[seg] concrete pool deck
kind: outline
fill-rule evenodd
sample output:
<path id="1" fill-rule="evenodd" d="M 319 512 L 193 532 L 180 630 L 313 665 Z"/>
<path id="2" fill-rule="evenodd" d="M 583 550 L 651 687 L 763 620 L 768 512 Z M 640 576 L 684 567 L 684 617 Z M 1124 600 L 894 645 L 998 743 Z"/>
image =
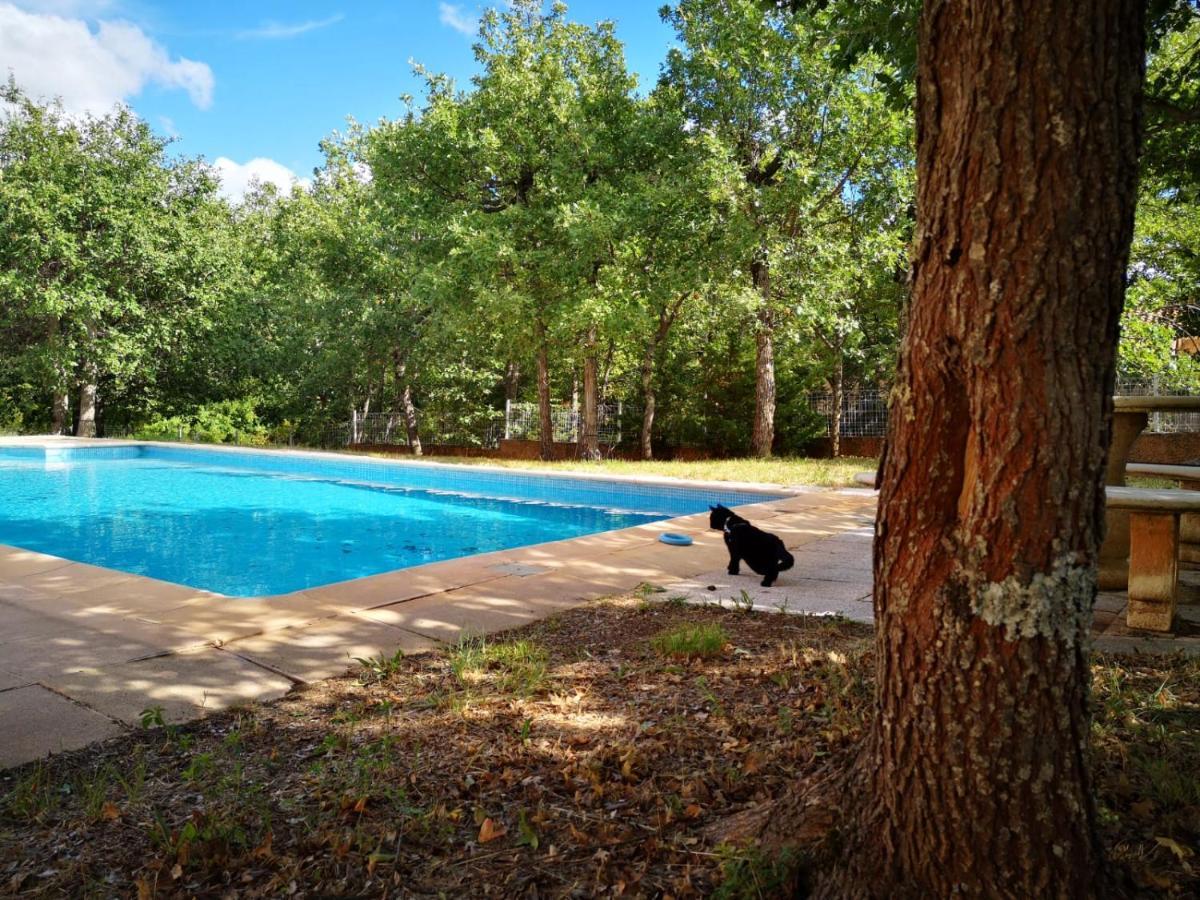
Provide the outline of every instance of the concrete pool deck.
<path id="1" fill-rule="evenodd" d="M 344 673 L 357 657 L 427 650 L 469 634 L 487 634 L 516 627 L 598 597 L 629 591 L 644 583 L 663 585 L 693 579 L 722 566 L 727 559 L 720 534 L 707 529 L 707 514 L 696 514 L 615 531 L 450 560 L 272 597 L 239 599 L 12 547 L 0 546 L 0 769 L 138 728 L 143 710 L 158 706 L 168 722 L 185 721 L 218 709 L 278 697 L 299 684 Z M 869 490 L 796 490 L 784 499 L 741 506 L 739 512 L 781 536 L 792 549 L 858 536 L 850 553 L 861 552 L 861 533 L 873 520 L 875 498 Z M 800 553 L 795 569 L 781 577 L 782 586 L 793 582 L 822 607 L 820 571 L 804 572 Z M 664 546 L 657 537 L 665 531 L 685 532 L 695 539 L 691 547 Z M 695 486 L 691 481 L 604 476 L 619 481 Z M 811 555 L 814 567 L 828 562 L 827 553 Z M 757 588 L 757 578 L 731 579 Z M 756 485 L 757 490 L 784 494 L 773 486 Z M 78 446 L 83 442 L 62 440 L 59 446 Z"/>

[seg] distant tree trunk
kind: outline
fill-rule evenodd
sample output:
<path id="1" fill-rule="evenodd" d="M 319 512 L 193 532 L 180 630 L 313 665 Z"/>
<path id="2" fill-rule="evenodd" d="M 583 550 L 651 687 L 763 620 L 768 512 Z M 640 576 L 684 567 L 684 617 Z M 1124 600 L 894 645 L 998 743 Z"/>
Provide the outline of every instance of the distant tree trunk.
<path id="1" fill-rule="evenodd" d="M 583 423 L 581 439 L 582 456 L 589 460 L 600 460 L 598 429 L 598 365 L 596 341 L 596 328 L 593 324 L 586 333 L 584 344 L 583 387 Z"/>
<path id="2" fill-rule="evenodd" d="M 753 455 L 760 457 L 770 457 L 774 441 L 774 423 L 776 400 L 776 389 L 773 341 L 774 321 L 772 306 L 770 274 L 765 254 L 752 261 L 751 270 L 753 283 L 760 296 L 760 305 L 756 325 L 756 357 L 755 406 L 751 446 Z"/>
<path id="3" fill-rule="evenodd" d="M 396 383 L 400 390 L 399 400 L 406 428 L 408 443 L 414 456 L 421 456 L 423 452 L 419 433 L 417 412 L 412 397 L 411 382 L 407 374 L 407 366 L 405 357 L 397 350 L 393 355 L 394 375 Z"/>
<path id="4" fill-rule="evenodd" d="M 1103 478 L 1110 434 L 1116 344 L 1135 200 L 1144 52 L 1143 4 L 1138 0 L 1029 0 L 1000 4 L 926 2 L 921 20 L 918 71 L 918 197 L 912 309 L 892 403 L 875 542 L 876 712 L 856 776 L 839 794 L 860 801 L 842 814 L 848 829 L 836 868 L 818 886 L 818 897 L 1092 897 L 1103 892 L 1103 863 L 1089 768 L 1088 639 L 1104 515 Z"/>
<path id="5" fill-rule="evenodd" d="M 79 388 L 78 415 L 78 420 L 76 424 L 76 437 L 96 437 L 96 408 L 98 388 L 96 384 L 90 380 L 81 384 Z"/>
<path id="6" fill-rule="evenodd" d="M 506 402 L 515 402 L 519 396 L 520 372 L 520 364 L 514 360 L 509 360 L 506 366 L 506 370 L 504 380 L 504 389 Z"/>
<path id="7" fill-rule="evenodd" d="M 644 351 L 641 368 L 641 376 L 643 399 L 643 414 L 640 438 L 641 456 L 643 460 L 653 460 L 652 438 L 653 426 L 656 410 L 656 397 L 654 381 L 654 374 L 656 351 L 656 340 L 654 336 L 647 343 Z"/>
<path id="8" fill-rule="evenodd" d="M 610 382 L 610 378 L 612 371 L 615 352 L 615 340 L 610 338 L 608 342 L 602 369 L 603 374 L 600 381 L 599 394 L 599 402 L 602 407 L 608 398 Z"/>
<path id="9" fill-rule="evenodd" d="M 55 386 L 52 398 L 52 412 L 51 435 L 63 435 L 69 432 L 69 396 L 67 391 Z"/>
<path id="10" fill-rule="evenodd" d="M 842 355 L 842 340 L 838 338 L 836 344 L 836 350 L 837 354 L 832 381 L 832 411 L 830 440 L 831 444 L 831 457 L 838 458 L 841 454 L 840 438 L 842 425 L 842 411 L 844 400 L 844 359 Z"/>
<path id="11" fill-rule="evenodd" d="M 51 400 L 52 408 L 51 435 L 64 435 L 70 432 L 69 383 L 68 374 L 61 361 L 62 351 L 60 339 L 61 323 L 56 316 L 49 320 L 47 328 L 47 345 L 52 359 L 51 364 L 53 376 L 51 388 L 52 396 Z"/>
<path id="12" fill-rule="evenodd" d="M 552 460 L 554 455 L 554 439 L 550 389 L 550 379 L 546 327 L 540 318 L 535 323 L 537 374 L 537 388 L 539 411 L 539 423 L 540 457 L 544 460 Z"/>
<path id="13" fill-rule="evenodd" d="M 82 361 L 79 368 L 80 378 L 78 400 L 78 417 L 76 425 L 76 436 L 90 438 L 96 436 L 96 419 L 98 370 L 94 358 L 95 348 L 92 343 L 96 333 L 92 327 L 88 325 L 87 334 L 89 339 L 82 352 Z"/>
<path id="14" fill-rule="evenodd" d="M 653 426 L 656 413 L 656 397 L 654 374 L 657 356 L 678 314 L 687 295 L 680 295 L 674 301 L 663 308 L 659 313 L 657 326 L 646 343 L 641 366 L 641 376 L 643 399 L 643 416 L 640 439 L 641 456 L 645 461 L 653 458 L 652 440 Z"/>

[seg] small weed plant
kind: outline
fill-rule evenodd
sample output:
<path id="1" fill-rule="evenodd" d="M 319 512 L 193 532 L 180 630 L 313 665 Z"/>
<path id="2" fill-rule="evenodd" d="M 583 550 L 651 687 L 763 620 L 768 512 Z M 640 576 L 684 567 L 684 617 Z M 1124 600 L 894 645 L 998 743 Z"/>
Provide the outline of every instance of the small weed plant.
<path id="1" fill-rule="evenodd" d="M 721 654 L 724 648 L 729 642 L 726 632 L 718 623 L 682 625 L 663 632 L 652 639 L 652 648 L 664 657 L 689 660 L 713 658 Z"/>

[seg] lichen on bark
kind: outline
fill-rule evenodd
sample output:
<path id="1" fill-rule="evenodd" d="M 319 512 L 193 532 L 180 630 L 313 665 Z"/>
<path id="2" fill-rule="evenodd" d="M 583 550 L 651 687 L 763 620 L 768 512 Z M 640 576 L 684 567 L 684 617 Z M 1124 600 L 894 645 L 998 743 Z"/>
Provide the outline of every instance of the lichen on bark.
<path id="1" fill-rule="evenodd" d="M 1007 640 L 1041 637 L 1065 642 L 1069 646 L 1083 643 L 1089 634 L 1098 573 L 1094 565 L 1079 565 L 1074 554 L 1057 558 L 1050 572 L 1037 572 L 1028 581 L 1012 575 L 999 582 L 970 579 L 971 612 L 989 625 L 1003 628 Z"/>

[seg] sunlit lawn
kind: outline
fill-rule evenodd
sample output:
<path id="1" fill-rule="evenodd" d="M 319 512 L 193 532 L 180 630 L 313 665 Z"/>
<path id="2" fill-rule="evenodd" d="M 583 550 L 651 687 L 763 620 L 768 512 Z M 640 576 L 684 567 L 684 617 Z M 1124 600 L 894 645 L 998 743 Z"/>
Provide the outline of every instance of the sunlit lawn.
<path id="1" fill-rule="evenodd" d="M 462 464 L 480 464 L 511 468 L 530 468 L 626 475 L 661 476 L 692 480 L 735 481 L 796 486 L 803 485 L 835 487 L 852 485 L 855 473 L 875 470 L 878 461 L 874 458 L 856 457 L 829 459 L 790 457 L 764 459 L 748 458 L 693 461 L 650 461 L 606 460 L 595 462 L 576 460 L 548 462 L 491 458 L 467 458 L 433 456 L 425 458 L 438 462 Z"/>

